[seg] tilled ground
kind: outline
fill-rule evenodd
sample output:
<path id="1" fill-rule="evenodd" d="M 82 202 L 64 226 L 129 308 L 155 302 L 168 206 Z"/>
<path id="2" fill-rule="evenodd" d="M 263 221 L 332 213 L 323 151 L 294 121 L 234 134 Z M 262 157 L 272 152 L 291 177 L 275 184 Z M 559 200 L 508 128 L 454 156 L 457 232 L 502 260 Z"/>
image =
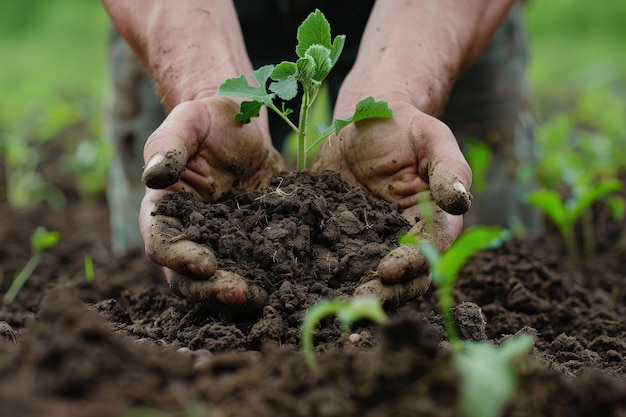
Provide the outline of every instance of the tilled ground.
<path id="1" fill-rule="evenodd" d="M 245 319 L 214 313 L 170 293 L 158 269 L 137 252 L 117 259 L 108 252 L 107 211 L 104 202 L 71 200 L 64 212 L 55 213 L 43 207 L 32 210 L 16 210 L 1 201 L 0 268 L 4 277 L 0 289 L 7 291 L 10 277 L 29 260 L 29 235 L 39 225 L 62 232 L 61 240 L 31 278 L 14 303 L 0 307 L 0 416 L 87 416 L 160 415 L 145 408 L 184 415 L 245 416 L 327 416 L 458 415 L 459 376 L 452 367 L 436 308 L 436 291 L 432 289 L 423 297 L 390 312 L 392 323 L 383 327 L 360 323 L 353 327 L 353 336 L 342 335 L 335 319 L 325 320 L 314 337 L 320 366 L 318 373 L 309 370 L 299 349 L 300 324 L 307 306 L 322 296 L 346 294 L 365 277 L 396 238 L 376 229 L 381 221 L 406 227 L 395 215 L 370 213 L 371 205 L 356 191 L 346 188 L 342 192 L 359 196 L 359 208 L 326 202 L 335 213 L 336 230 L 358 232 L 331 244 L 327 234 L 312 232 L 314 223 L 300 211 L 300 207 L 319 207 L 321 203 L 301 203 L 303 196 L 283 187 L 281 196 L 274 187 L 260 201 L 276 210 L 250 224 L 259 226 L 259 235 L 244 233 L 251 243 L 214 232 L 210 235 L 262 257 L 248 261 L 232 259 L 236 272 L 262 277 L 271 299 L 260 318 Z M 623 366 L 626 346 L 624 251 L 620 244 L 621 225 L 610 222 L 601 209 L 597 210 L 598 257 L 582 266 L 573 266 L 565 256 L 558 237 L 550 233 L 509 241 L 501 248 L 474 256 L 463 270 L 455 293 L 457 325 L 463 338 L 497 342 L 522 330 L 536 336 L 533 353 L 517 364 L 520 385 L 505 414 L 512 416 L 626 416 L 626 373 Z M 362 232 L 377 250 L 363 257 L 347 246 Z M 307 234 L 299 223 L 291 224 L 285 206 L 271 201 L 298 197 L 288 205 L 310 224 Z M 84 280 L 83 255 L 90 254 L 96 262 L 96 280 L 91 284 Z M 325 253 L 325 264 L 303 259 L 312 246 Z M 310 237 L 308 242 L 285 244 L 292 233 Z M 224 250 L 224 263 L 245 251 Z M 303 271 L 286 270 L 282 265 L 304 267 Z M 260 250 L 263 239 L 275 246 Z M 219 212 L 223 214 L 238 211 L 232 206 Z M 281 262 L 265 263 L 268 255 Z"/>

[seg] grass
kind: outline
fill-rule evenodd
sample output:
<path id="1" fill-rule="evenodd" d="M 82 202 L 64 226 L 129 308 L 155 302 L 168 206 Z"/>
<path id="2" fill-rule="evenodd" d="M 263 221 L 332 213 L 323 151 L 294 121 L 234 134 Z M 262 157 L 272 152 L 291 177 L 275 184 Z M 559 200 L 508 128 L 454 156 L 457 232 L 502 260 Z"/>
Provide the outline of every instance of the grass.
<path id="1" fill-rule="evenodd" d="M 59 103 L 71 98 L 100 103 L 103 90 L 107 19 L 100 2 L 76 0 L 62 0 L 51 2 L 43 0 L 30 0 L 24 1 L 11 0 L 0 3 L 0 48 L 2 52 L 4 65 L 0 66 L 0 89 L 3 93 L 0 102 L 0 128 L 10 131 L 17 130 L 20 123 L 29 123 L 33 113 L 38 113 L 44 125 L 49 122 L 56 126 L 61 125 L 72 118 L 70 112 L 80 112 L 80 108 L 65 108 Z"/>
<path id="2" fill-rule="evenodd" d="M 616 1 L 607 1 L 590 3 L 583 0 L 554 0 L 548 1 L 532 0 L 525 3 L 524 15 L 529 39 L 530 52 L 529 75 L 535 94 L 536 105 L 539 116 L 543 117 L 550 101 L 560 101 L 575 100 L 577 96 L 590 89 L 603 88 L 622 96 L 626 96 L 626 54 L 622 43 L 626 36 L 626 2 Z"/>
<path id="3" fill-rule="evenodd" d="M 0 3 L 0 47 L 4 63 L 0 67 L 0 143 L 10 135 L 29 143 L 52 138 L 65 127 L 87 119 L 92 137 L 98 138 L 102 98 L 105 87 L 105 67 L 108 20 L 100 2 L 79 0 L 57 0 L 53 2 L 42 0 L 9 0 Z M 549 119 L 555 113 L 580 100 L 581 96 L 600 89 L 608 91 L 615 100 L 623 101 L 626 94 L 626 57 L 622 43 L 626 36 L 626 2 L 612 1 L 589 3 L 582 0 L 530 0 L 525 3 L 524 14 L 530 45 L 529 75 L 534 92 L 537 119 L 541 123 Z M 316 110 L 315 118 L 325 122 L 329 118 L 328 111 Z"/>

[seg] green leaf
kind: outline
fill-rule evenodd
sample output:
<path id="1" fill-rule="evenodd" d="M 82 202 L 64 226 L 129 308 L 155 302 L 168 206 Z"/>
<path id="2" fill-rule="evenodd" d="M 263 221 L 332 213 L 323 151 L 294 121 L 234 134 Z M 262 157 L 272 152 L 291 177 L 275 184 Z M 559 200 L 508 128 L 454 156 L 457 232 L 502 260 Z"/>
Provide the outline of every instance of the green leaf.
<path id="1" fill-rule="evenodd" d="M 570 208 L 570 215 L 572 223 L 581 216 L 583 212 L 589 208 L 594 202 L 599 201 L 611 194 L 621 190 L 623 185 L 618 179 L 609 179 L 603 181 L 596 185 L 585 187 L 580 195 L 575 199 L 573 204 Z"/>
<path id="2" fill-rule="evenodd" d="M 383 118 L 388 119 L 392 118 L 393 114 L 392 110 L 388 107 L 388 103 L 385 101 L 377 101 L 371 96 L 361 100 L 357 103 L 354 115 L 346 119 L 337 119 L 335 122 L 335 132 L 337 135 L 342 128 L 351 123 L 355 123 L 364 120 L 374 118 Z"/>
<path id="3" fill-rule="evenodd" d="M 299 58 L 303 58 L 310 47 L 315 44 L 323 46 L 332 50 L 330 24 L 320 10 L 316 9 L 314 12 L 310 13 L 308 17 L 302 22 L 297 31 L 297 37 L 298 43 L 296 47 L 296 52 Z"/>
<path id="4" fill-rule="evenodd" d="M 240 104 L 240 110 L 235 115 L 233 120 L 244 123 L 248 123 L 252 117 L 258 117 L 263 103 L 259 101 L 245 101 Z"/>
<path id="5" fill-rule="evenodd" d="M 57 244 L 60 239 L 60 233 L 56 231 L 48 231 L 45 227 L 41 226 L 35 230 L 31 236 L 31 245 L 36 252 L 40 252 L 53 247 Z"/>
<path id="6" fill-rule="evenodd" d="M 271 78 L 276 81 L 270 84 L 270 91 L 274 92 L 281 99 L 287 101 L 291 100 L 296 96 L 298 91 L 297 78 L 298 71 L 297 64 L 293 62 L 284 61 L 276 66 L 271 75 Z"/>
<path id="7" fill-rule="evenodd" d="M 454 356 L 454 365 L 462 376 L 461 387 L 461 405 L 462 409 L 468 417 L 497 417 L 501 414 L 509 399 L 514 393 L 517 386 L 517 376 L 512 366 L 512 361 L 528 352 L 533 343 L 532 335 L 524 334 L 506 341 L 498 348 L 487 342 L 464 342 L 465 349 Z"/>
<path id="8" fill-rule="evenodd" d="M 340 56 L 342 52 L 345 42 L 345 35 L 340 35 L 336 36 L 333 42 L 331 49 L 330 57 L 331 61 L 331 67 L 334 67 Z"/>
<path id="9" fill-rule="evenodd" d="M 528 202 L 540 209 L 543 213 L 553 221 L 561 231 L 565 231 L 570 230 L 572 226 L 572 222 L 559 193 L 553 190 L 545 189 L 533 191 L 528 197 Z"/>
<path id="10" fill-rule="evenodd" d="M 497 227 L 479 226 L 475 226 L 464 231 L 448 249 L 444 252 L 439 263 L 434 266 L 433 275 L 433 279 L 436 274 L 440 274 L 448 280 L 452 280 L 451 284 L 455 281 L 460 270 L 470 257 L 483 250 L 501 245 L 504 241 L 510 238 L 510 232 Z"/>
<path id="11" fill-rule="evenodd" d="M 238 77 L 226 79 L 219 87 L 216 95 L 222 97 L 241 97 L 250 98 L 254 101 L 260 102 L 266 105 L 270 104 L 276 95 L 268 92 L 266 86 L 268 80 L 274 68 L 274 65 L 266 65 L 252 72 L 251 75 L 258 81 L 259 85 L 255 86 L 250 85 L 243 74 Z"/>
<path id="12" fill-rule="evenodd" d="M 467 150 L 465 152 L 467 159 L 472 171 L 472 187 L 477 192 L 481 192 L 486 188 L 488 179 L 488 171 L 492 157 L 492 152 L 490 147 L 485 143 L 477 140 L 473 140 L 466 143 Z"/>
<path id="13" fill-rule="evenodd" d="M 297 79 L 301 82 L 305 89 L 309 86 L 310 82 L 314 79 L 316 71 L 316 65 L 313 57 L 309 56 L 305 56 L 305 57 L 298 59 L 296 63 L 298 71 L 297 74 Z"/>
<path id="14" fill-rule="evenodd" d="M 353 298 L 348 301 L 337 299 L 323 299 L 312 306 L 308 309 L 302 326 L 301 341 L 301 346 L 308 364 L 311 369 L 316 369 L 316 364 L 313 347 L 313 332 L 322 319 L 331 315 L 335 314 L 341 322 L 343 331 L 349 330 L 349 326 L 353 323 L 361 319 L 369 319 L 375 322 L 384 323 L 388 322 L 388 317 L 383 310 L 379 300 L 375 296 Z"/>
<path id="15" fill-rule="evenodd" d="M 315 44 L 310 47 L 306 52 L 305 56 L 311 58 L 315 64 L 315 69 L 313 75 L 313 79 L 320 82 L 326 77 L 332 68 L 332 65 L 330 57 L 331 50 L 324 46 Z"/>
<path id="16" fill-rule="evenodd" d="M 361 319 L 368 319 L 378 323 L 384 323 L 388 321 L 388 317 L 382 308 L 380 301 L 379 299 L 373 296 L 367 297 L 358 297 L 352 299 L 336 312 L 336 314 L 342 325 L 343 330 L 347 332 L 352 324 Z"/>

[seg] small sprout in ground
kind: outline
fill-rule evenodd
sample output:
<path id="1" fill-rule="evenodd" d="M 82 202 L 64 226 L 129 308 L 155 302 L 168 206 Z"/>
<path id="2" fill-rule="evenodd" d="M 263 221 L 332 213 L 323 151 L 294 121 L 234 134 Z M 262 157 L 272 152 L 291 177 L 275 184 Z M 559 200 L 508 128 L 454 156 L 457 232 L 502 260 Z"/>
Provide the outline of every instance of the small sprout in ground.
<path id="1" fill-rule="evenodd" d="M 52 248 L 57 244 L 60 238 L 60 233 L 56 231 L 49 231 L 44 227 L 39 227 L 32 233 L 31 240 L 32 256 L 22 270 L 16 274 L 7 292 L 3 297 L 3 301 L 6 305 L 12 303 L 37 267 L 43 259 L 45 250 Z"/>
<path id="2" fill-rule="evenodd" d="M 476 226 L 463 232 L 451 246 L 441 255 L 431 243 L 420 240 L 414 236 L 408 235 L 400 236 L 399 244 L 412 244 L 417 246 L 428 261 L 432 279 L 438 288 L 440 308 L 448 338 L 454 349 L 459 343 L 451 311 L 453 298 L 452 291 L 460 270 L 471 257 L 482 250 L 499 246 L 506 240 L 510 238 L 510 232 L 499 228 Z"/>
<path id="3" fill-rule="evenodd" d="M 345 35 L 336 36 L 333 41 L 331 36 L 330 25 L 321 11 L 317 10 L 310 14 L 298 28 L 296 52 L 298 58 L 296 62 L 284 61 L 277 65 L 266 65 L 255 70 L 251 74 L 259 86 L 250 85 L 245 75 L 225 80 L 218 88 L 217 96 L 247 98 L 252 100 L 242 102 L 239 111 L 233 118 L 237 121 L 246 123 L 253 117 L 258 117 L 262 106 L 266 106 L 280 116 L 298 136 L 297 169 L 306 169 L 307 153 L 332 134 L 337 133 L 348 124 L 371 118 L 392 118 L 392 112 L 386 102 L 367 97 L 357 103 L 354 114 L 344 119 L 337 119 L 332 125 L 316 127 L 317 137 L 312 140 L 306 136 L 313 106 L 324 80 L 337 62 L 344 46 Z M 297 127 L 288 117 L 294 110 L 285 107 L 284 103 L 297 97 L 299 84 L 302 88 L 302 99 Z M 273 101 L 277 98 L 284 101 L 280 109 Z"/>
<path id="4" fill-rule="evenodd" d="M 85 280 L 88 282 L 93 282 L 95 279 L 95 271 L 94 269 L 93 258 L 88 254 L 84 256 L 84 264 Z"/>
<path id="5" fill-rule="evenodd" d="M 388 317 L 382 308 L 379 300 L 376 297 L 368 296 L 366 297 L 358 297 L 347 301 L 336 299 L 324 299 L 315 304 L 308 309 L 303 323 L 301 337 L 301 344 L 307 363 L 312 370 L 317 369 L 317 363 L 315 357 L 313 345 L 313 332 L 321 320 L 331 315 L 336 315 L 340 322 L 343 333 L 348 333 L 352 324 L 363 319 L 368 319 L 377 323 L 383 324 L 388 322 Z"/>
<path id="6" fill-rule="evenodd" d="M 564 240 L 570 259 L 574 262 L 578 262 L 580 258 L 579 251 L 574 235 L 574 228 L 577 221 L 590 208 L 593 203 L 601 201 L 611 196 L 622 189 L 622 182 L 616 179 L 608 179 L 594 185 L 582 185 L 574 188 L 572 197 L 564 201 L 560 194 L 554 190 L 544 189 L 535 191 L 529 195 L 528 201 L 539 209 L 556 225 Z M 594 244 L 586 243 L 587 250 L 586 257 L 589 258 L 592 254 L 588 251 L 595 251 Z M 592 238 L 593 234 L 590 230 L 585 233 L 588 239 Z"/>
<path id="7" fill-rule="evenodd" d="M 461 389 L 461 407 L 468 417 L 495 417 L 500 416 L 507 402 L 517 388 L 517 376 L 513 364 L 514 360 L 526 354 L 533 345 L 533 337 L 529 334 L 525 333 L 508 340 L 499 346 L 495 346 L 486 341 L 476 342 L 464 342 L 464 349 L 453 356 L 454 367 L 462 374 Z"/>
<path id="8" fill-rule="evenodd" d="M 511 364 L 512 360 L 526 353 L 533 344 L 532 336 L 525 334 L 511 339 L 497 348 L 486 341 L 478 342 L 459 341 L 451 311 L 453 299 L 452 291 L 460 271 L 470 257 L 483 250 L 498 247 L 511 236 L 510 232 L 502 229 L 482 226 L 478 226 L 464 231 L 443 255 L 430 243 L 419 240 L 415 237 L 406 235 L 400 238 L 400 244 L 416 244 L 429 263 L 432 279 L 438 289 L 440 307 L 445 329 L 453 352 L 453 364 L 461 375 L 461 408 L 468 417 L 496 417 L 500 415 L 506 403 L 516 388 L 516 376 Z"/>

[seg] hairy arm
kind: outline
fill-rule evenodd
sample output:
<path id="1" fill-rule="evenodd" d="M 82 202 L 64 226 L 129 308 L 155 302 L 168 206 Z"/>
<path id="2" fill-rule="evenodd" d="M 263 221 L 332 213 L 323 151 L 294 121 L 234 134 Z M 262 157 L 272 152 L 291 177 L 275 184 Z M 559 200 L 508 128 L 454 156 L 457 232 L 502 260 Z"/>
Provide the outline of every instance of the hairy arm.
<path id="1" fill-rule="evenodd" d="M 127 41 L 155 81 L 159 94 L 169 111 L 180 102 L 206 97 L 213 97 L 220 83 L 227 78 L 250 72 L 252 67 L 246 51 L 236 11 L 231 1 L 219 0 L 186 0 L 181 2 L 162 0 L 101 0 L 116 28 Z"/>
<path id="2" fill-rule="evenodd" d="M 476 59 L 515 1 L 509 0 L 379 0 L 374 7 L 363 36 L 359 54 L 354 67 L 343 86 L 343 94 L 349 96 L 347 100 L 339 100 L 351 107 L 365 88 L 378 99 L 395 99 L 409 100 L 411 104 L 427 114 L 437 116 L 443 109 L 450 90 L 458 75 Z"/>

